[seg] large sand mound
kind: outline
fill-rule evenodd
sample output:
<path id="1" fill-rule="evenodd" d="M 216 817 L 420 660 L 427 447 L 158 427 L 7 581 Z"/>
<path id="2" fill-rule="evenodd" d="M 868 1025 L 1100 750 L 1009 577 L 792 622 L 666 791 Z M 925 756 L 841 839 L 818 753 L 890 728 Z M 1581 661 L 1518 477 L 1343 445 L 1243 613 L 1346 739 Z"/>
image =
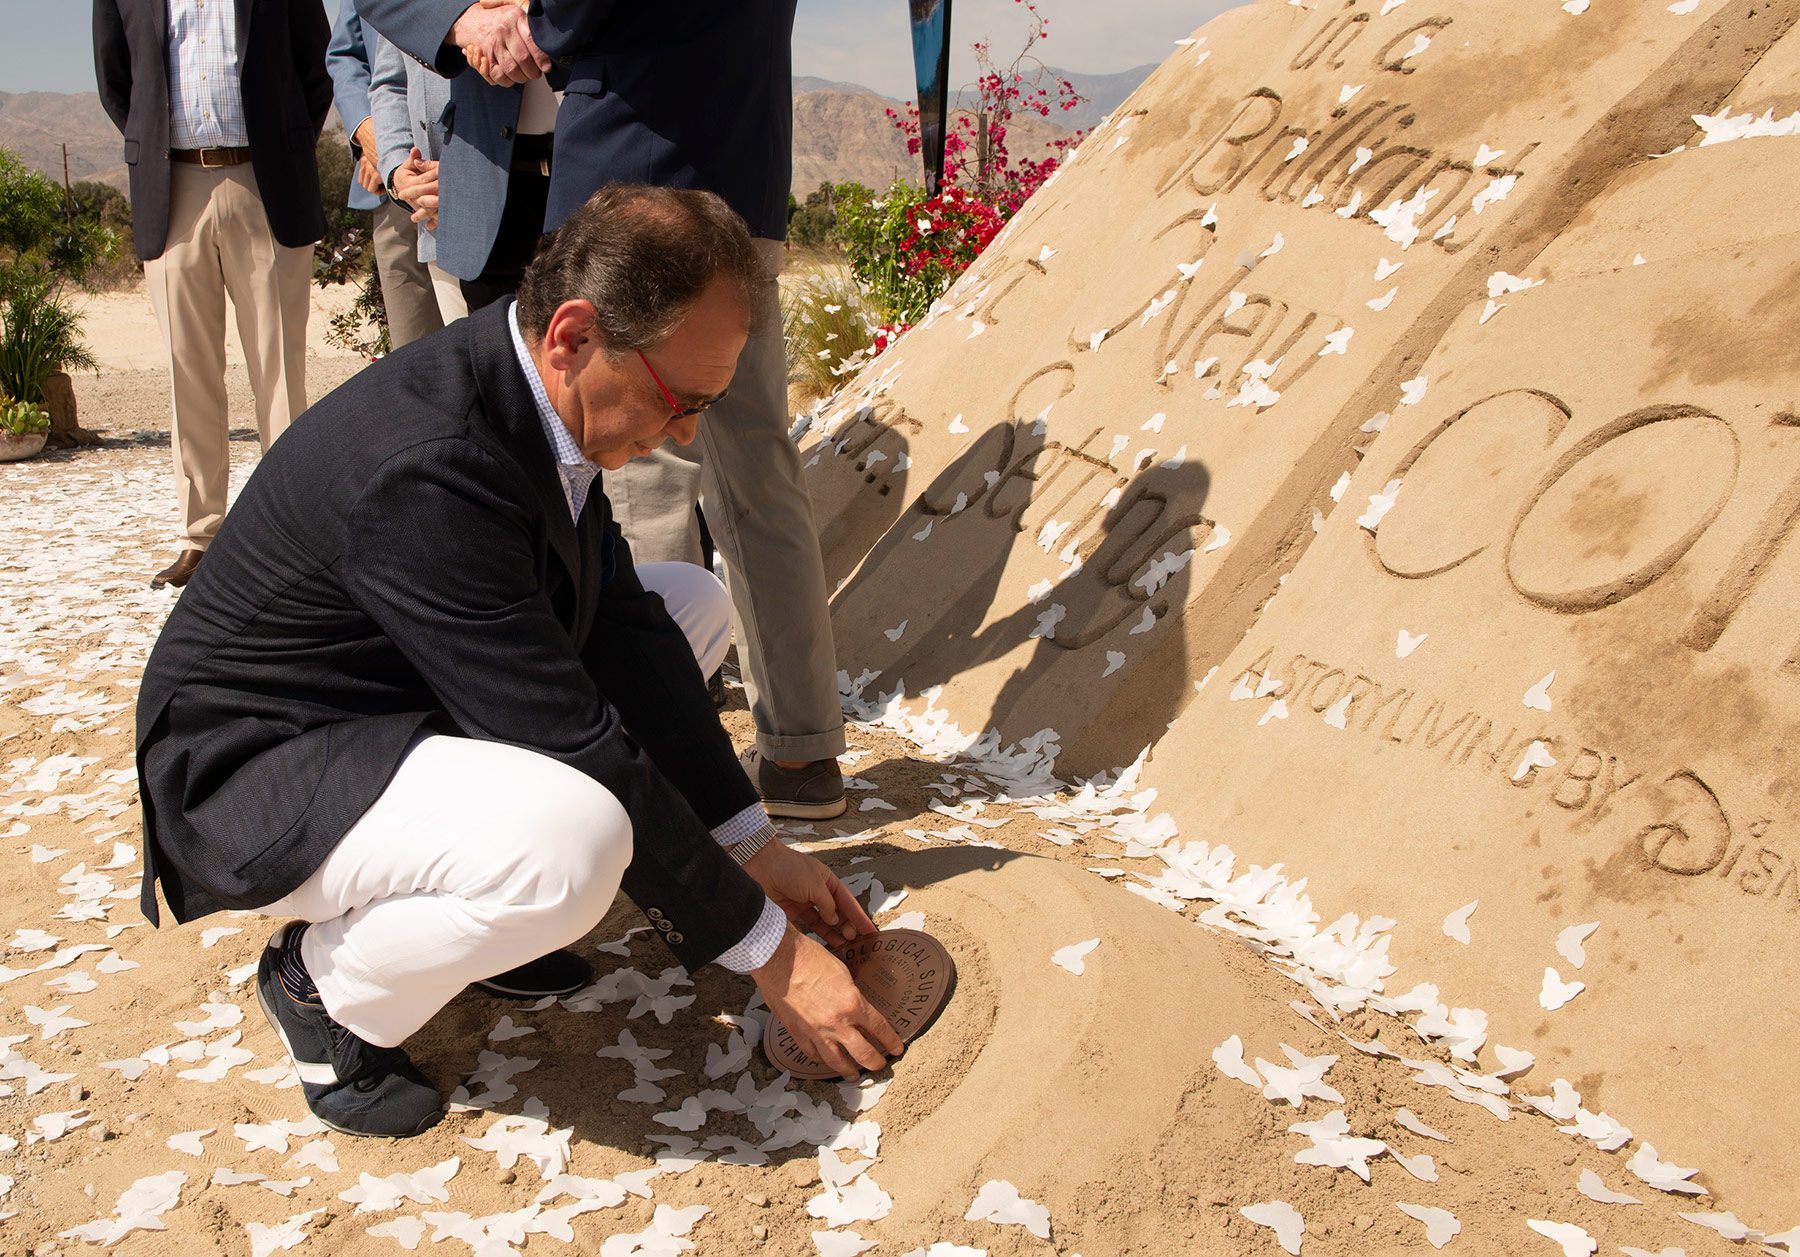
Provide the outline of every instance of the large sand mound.
<path id="1" fill-rule="evenodd" d="M 113 1250 L 139 1254 L 420 1251 L 850 1253 L 855 1230 L 901 1257 L 942 1241 L 999 1253 L 1275 1253 L 1283 1207 L 1304 1215 L 1306 1253 L 1433 1252 L 1424 1217 L 1460 1224 L 1451 1253 L 1745 1251 L 1722 1239 L 1799 1222 L 1783 1051 L 1794 1034 L 1796 569 L 1795 233 L 1790 229 L 1800 1 L 1264 0 L 1196 33 L 1034 202 L 937 315 L 859 379 L 810 443 L 851 697 L 871 720 L 854 730 L 852 816 L 796 831 L 848 875 L 879 877 L 882 922 L 919 915 L 958 955 L 962 990 L 880 1092 L 787 1084 L 748 1051 L 758 1012 L 743 978 L 680 973 L 624 905 L 585 943 L 603 975 L 594 989 L 541 1009 L 460 997 L 410 1045 L 425 1071 L 471 1104 L 404 1145 L 328 1137 L 302 1120 L 295 1078 L 246 992 L 267 922 L 235 915 L 159 932 L 138 928 L 129 716 L 139 670 L 169 601 L 142 587 L 169 519 L 161 378 L 83 382 L 90 426 L 142 427 L 128 441 L 7 471 L 11 556 L 0 564 L 0 893 L 14 913 L 0 971 L 0 1251 L 80 1251 L 124 1212 L 168 1230 L 134 1230 Z M 964 1214 L 999 1179 L 1049 1210 L 1051 1240 Z M 1156 741 L 1154 760 L 1069 792 L 1042 772 L 1122 764 Z M 1078 975 L 1051 957 L 1095 939 Z"/>
<path id="2" fill-rule="evenodd" d="M 1798 17 L 1793 3 L 1618 4 L 1576 16 L 1549 2 L 1291 4 L 1270 0 L 1225 14 L 1166 63 L 1035 200 L 928 319 L 815 421 L 813 484 L 834 575 L 841 662 L 915 694 L 944 684 L 943 707 L 968 729 L 999 728 L 1010 740 L 1055 727 L 1067 770 L 1089 771 L 1127 761 L 1179 711 L 1185 691 L 1169 679 L 1221 662 L 1306 545 L 1333 483 L 1447 332 L 1502 274 L 1524 274 L 1618 177 L 1699 136 L 1692 114 L 1778 104 L 1763 89 L 1733 98 L 1746 76 L 1794 54 L 1774 47 Z M 1742 182 L 1773 191 L 1788 164 L 1762 142 L 1761 173 Z M 1711 206 L 1680 215 L 1692 242 L 1706 243 Z"/>
<path id="3" fill-rule="evenodd" d="M 831 539 L 840 652 L 857 697 L 892 715 L 894 693 L 929 694 L 940 746 L 988 728 L 1079 773 L 1122 762 L 1155 742 L 1150 771 L 1183 832 L 1310 875 L 1321 909 L 1396 917 L 1397 976 L 1367 992 L 1488 1069 L 1497 1043 L 1537 1054 L 1527 1092 L 1566 1077 L 1581 1094 L 1583 1135 L 1629 1154 L 1647 1141 L 1702 1175 L 1723 1203 L 1776 1224 L 1800 1216 L 1800 1182 L 1784 1168 L 1797 1127 L 1778 1048 L 1800 1030 L 1795 730 L 1800 707 L 1800 419 L 1800 237 L 1792 228 L 1800 4 L 1263 2 L 1211 24 L 1155 74 L 939 306 L 815 423 L 813 485 Z M 1476 900 L 1466 945 L 1444 918 Z"/>

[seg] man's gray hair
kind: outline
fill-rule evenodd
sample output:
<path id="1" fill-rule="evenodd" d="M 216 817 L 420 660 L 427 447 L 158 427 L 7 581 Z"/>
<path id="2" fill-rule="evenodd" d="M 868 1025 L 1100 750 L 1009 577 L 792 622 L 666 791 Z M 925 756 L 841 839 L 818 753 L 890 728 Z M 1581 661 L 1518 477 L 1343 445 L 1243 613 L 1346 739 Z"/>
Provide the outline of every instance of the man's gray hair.
<path id="1" fill-rule="evenodd" d="M 670 334 L 712 280 L 722 275 L 735 283 L 743 295 L 747 312 L 754 309 L 752 290 L 765 276 L 744 220 L 714 193 L 697 190 L 620 184 L 603 187 L 541 243 L 519 286 L 517 314 L 522 332 L 540 341 L 555 311 L 567 300 L 587 300 L 594 305 L 607 353 L 617 355 L 651 347 Z"/>

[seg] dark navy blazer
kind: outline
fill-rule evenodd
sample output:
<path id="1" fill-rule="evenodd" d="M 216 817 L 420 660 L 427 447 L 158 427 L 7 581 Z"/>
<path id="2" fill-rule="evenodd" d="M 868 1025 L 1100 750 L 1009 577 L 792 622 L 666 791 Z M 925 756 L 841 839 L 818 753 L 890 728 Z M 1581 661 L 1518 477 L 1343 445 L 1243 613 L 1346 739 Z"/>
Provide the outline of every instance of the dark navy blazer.
<path id="1" fill-rule="evenodd" d="M 546 227 L 556 228 L 598 188 L 610 182 L 705 188 L 722 196 L 760 238 L 785 240 L 792 157 L 791 37 L 796 0 L 663 0 L 655 4 L 619 3 L 615 0 L 533 0 L 531 26 L 538 45 L 558 63 L 552 79 L 566 74 L 566 93 L 558 116 L 556 150 Z"/>
<path id="2" fill-rule="evenodd" d="M 325 228 L 314 148 L 332 104 L 332 83 L 324 64 L 331 29 L 315 0 L 235 0 L 237 51 L 244 113 L 255 180 L 275 238 L 282 246 L 301 247 L 319 240 Z M 167 69 L 168 15 L 165 0 L 93 0 L 94 50 L 99 97 L 123 137 L 123 156 L 128 166 L 135 249 L 139 260 L 158 259 L 165 250 L 170 211 L 170 97 Z"/>
<path id="3" fill-rule="evenodd" d="M 631 4 L 608 0 L 531 0 L 533 38 L 556 63 L 549 79 L 565 95 L 558 116 L 546 230 L 556 228 L 599 187 L 612 182 L 709 189 L 723 197 L 759 237 L 784 240 L 792 162 L 791 36 L 796 0 L 671 0 Z M 439 249 L 444 249 L 459 129 L 494 156 L 509 156 L 519 89 L 491 89 L 468 68 L 459 48 L 444 42 L 468 0 L 355 0 L 362 17 L 399 47 L 453 80 L 452 103 L 456 116 L 445 158 Z M 512 95 L 511 115 L 500 119 L 494 92 Z"/>
<path id="4" fill-rule="evenodd" d="M 663 935 L 683 964 L 695 969 L 742 940 L 761 914 L 765 897 L 708 831 L 758 801 L 713 708 L 690 645 L 657 596 L 642 587 L 604 496 L 594 492 L 575 522 L 509 335 L 503 301 L 380 360 L 310 407 L 265 454 L 169 619 L 147 663 L 137 711 L 138 764 L 145 823 L 145 913 L 155 920 L 154 881 L 177 919 L 270 903 L 304 883 L 387 784 L 413 735 L 423 728 L 528 747 L 586 773 L 617 796 L 632 820 L 635 847 L 622 887 L 642 908 L 657 908 L 672 927 Z"/>

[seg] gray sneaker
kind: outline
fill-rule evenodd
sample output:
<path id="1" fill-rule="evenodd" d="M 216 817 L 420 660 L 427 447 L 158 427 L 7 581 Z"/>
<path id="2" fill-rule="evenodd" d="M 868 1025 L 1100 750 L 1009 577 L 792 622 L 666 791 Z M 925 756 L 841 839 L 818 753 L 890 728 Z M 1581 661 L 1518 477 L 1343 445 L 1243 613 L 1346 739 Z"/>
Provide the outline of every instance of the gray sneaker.
<path id="1" fill-rule="evenodd" d="M 841 772 L 835 759 L 818 760 L 798 769 L 784 769 L 752 747 L 738 757 L 762 800 L 765 811 L 772 817 L 799 819 L 830 819 L 842 815 L 847 809 Z"/>

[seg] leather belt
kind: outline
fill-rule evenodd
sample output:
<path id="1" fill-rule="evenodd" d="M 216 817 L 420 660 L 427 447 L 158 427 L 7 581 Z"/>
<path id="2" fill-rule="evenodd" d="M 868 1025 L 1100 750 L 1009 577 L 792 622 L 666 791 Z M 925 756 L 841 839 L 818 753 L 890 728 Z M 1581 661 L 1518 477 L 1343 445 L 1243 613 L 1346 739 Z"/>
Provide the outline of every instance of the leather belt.
<path id="1" fill-rule="evenodd" d="M 247 147 L 213 147 L 197 149 L 171 149 L 169 155 L 172 161 L 196 165 L 206 168 L 220 168 L 238 165 L 250 160 L 252 151 Z"/>
<path id="2" fill-rule="evenodd" d="M 509 168 L 511 172 L 533 174 L 548 177 L 551 173 L 554 138 L 553 133 L 535 133 L 516 136 Z"/>

